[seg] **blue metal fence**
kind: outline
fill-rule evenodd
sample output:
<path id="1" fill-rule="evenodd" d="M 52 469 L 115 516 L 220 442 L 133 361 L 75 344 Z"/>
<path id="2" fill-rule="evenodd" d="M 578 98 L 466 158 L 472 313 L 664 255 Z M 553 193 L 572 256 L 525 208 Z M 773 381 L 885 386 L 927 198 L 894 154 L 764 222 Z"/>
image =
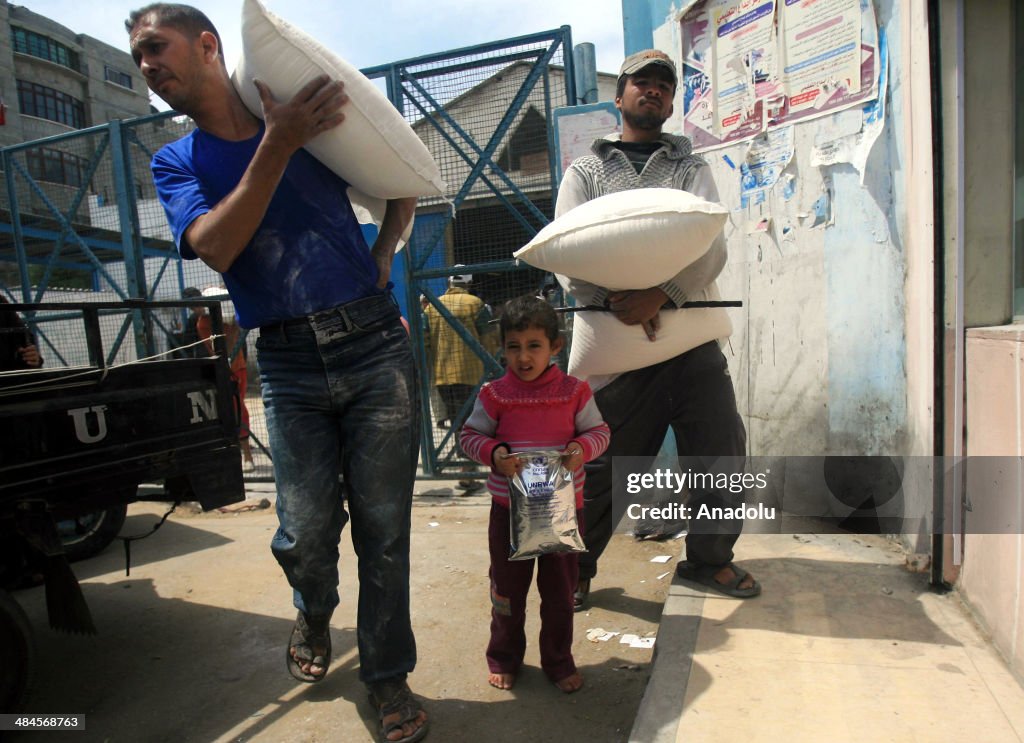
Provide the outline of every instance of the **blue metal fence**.
<path id="1" fill-rule="evenodd" d="M 549 279 L 541 272 L 517 265 L 511 255 L 552 218 L 556 179 L 553 109 L 576 102 L 570 28 L 560 29 L 406 60 L 364 70 L 368 78 L 385 80 L 388 96 L 433 154 L 449 187 L 443 198 L 421 199 L 410 243 L 397 257 L 393 273 L 397 295 L 417 350 L 423 395 L 423 472 L 425 477 L 475 477 L 453 442 L 480 383 L 501 373 L 494 325 L 485 321 L 497 315 L 504 301 L 525 292 L 538 292 Z M 220 286 L 220 276 L 199 261 L 180 261 L 148 171 L 153 152 L 187 133 L 194 125 L 187 118 L 168 112 L 127 121 L 118 121 L 0 149 L 6 187 L 0 194 L 0 291 L 17 303 L 81 300 L 83 290 L 102 300 L 178 299 L 186 287 Z M 182 311 L 153 312 L 138 310 L 107 318 L 103 327 L 110 353 L 107 363 L 178 353 L 189 319 Z M 26 318 L 50 364 L 72 365 L 82 355 L 72 348 L 60 313 L 51 312 Z M 470 393 L 454 411 L 447 409 L 435 383 L 444 361 L 482 370 L 469 383 Z M 460 274 L 474 277 L 464 288 L 480 298 L 485 316 L 478 328 L 457 318 L 449 308 L 449 278 Z M 430 349 L 441 331 L 455 334 L 465 357 L 439 360 Z M 264 440 L 258 390 L 249 390 L 256 441 Z M 269 454 L 263 452 L 257 474 L 269 476 Z M 251 347 L 244 334 L 231 355 L 245 352 Z M 425 315 L 421 297 L 433 310 Z"/>
<path id="2" fill-rule="evenodd" d="M 526 292 L 537 293 L 549 279 L 543 272 L 517 265 L 511 255 L 551 220 L 556 189 L 556 149 L 553 137 L 553 109 L 576 102 L 570 27 L 550 31 L 416 58 L 364 70 L 368 77 L 385 79 L 389 97 L 432 152 L 449 187 L 444 199 L 421 200 L 413 236 L 401 259 L 400 300 L 408 318 L 422 373 L 423 471 L 426 477 L 480 478 L 484 472 L 471 470 L 455 443 L 457 429 L 469 412 L 479 384 L 502 373 L 497 352 L 497 332 L 492 322 L 484 332 L 452 313 L 446 293 L 451 276 L 472 275 L 468 290 L 483 300 L 488 317 L 497 317 L 505 300 Z M 454 333 L 462 343 L 458 353 L 442 358 L 432 354 L 438 333 Z M 438 382 L 445 378 L 469 382 L 469 395 L 445 395 Z M 423 313 L 421 296 L 432 310 Z M 478 369 L 483 370 L 476 378 L 464 376 Z"/>

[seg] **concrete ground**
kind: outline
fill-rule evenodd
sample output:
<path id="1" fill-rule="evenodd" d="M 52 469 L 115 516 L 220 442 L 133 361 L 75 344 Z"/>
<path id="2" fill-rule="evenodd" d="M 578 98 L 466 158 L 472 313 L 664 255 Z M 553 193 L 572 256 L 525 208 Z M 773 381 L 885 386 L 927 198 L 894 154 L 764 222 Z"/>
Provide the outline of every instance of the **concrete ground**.
<path id="1" fill-rule="evenodd" d="M 15 593 L 33 623 L 37 646 L 37 672 L 28 713 L 85 713 L 86 732 L 8 734 L 13 741 L 73 740 L 77 742 L 340 741 L 351 743 L 376 740 L 376 723 L 356 673 L 354 558 L 349 539 L 342 537 L 342 603 L 332 621 L 334 658 L 327 680 L 315 685 L 297 684 L 285 671 L 284 649 L 294 618 L 290 590 L 268 547 L 277 520 L 271 508 L 230 514 L 175 512 L 154 536 L 133 543 L 131 573 L 125 576 L 123 551 L 118 541 L 97 557 L 74 565 L 100 633 L 93 637 L 63 635 L 47 628 L 43 588 Z M 649 676 L 652 650 L 630 647 L 617 641 L 589 642 L 584 635 L 592 627 L 642 636 L 655 634 L 674 564 L 650 563 L 651 557 L 678 552 L 678 542 L 662 545 L 616 538 L 607 557 L 616 563 L 615 577 L 592 594 L 601 608 L 577 616 L 576 660 L 585 678 L 585 688 L 572 696 L 557 691 L 540 670 L 535 641 L 539 626 L 536 591 L 530 596 L 527 665 L 514 690 L 506 693 L 487 686 L 484 654 L 489 624 L 486 533 L 489 496 L 456 497 L 449 482 L 420 482 L 413 512 L 412 618 L 421 660 L 409 683 L 431 714 L 431 741 L 626 741 Z M 133 504 L 122 535 L 146 532 L 166 509 L 161 503 Z M 260 492 L 252 485 L 251 499 L 273 498 L 273 491 Z"/>
<path id="2" fill-rule="evenodd" d="M 838 742 L 913 741 L 920 743 L 973 740 L 989 743 L 1024 742 L 1024 689 L 986 639 L 954 592 L 941 596 L 929 590 L 927 574 L 908 571 L 902 550 L 882 537 L 806 533 L 745 535 L 738 544 L 739 564 L 758 576 L 764 587 L 762 596 L 742 601 L 700 591 L 678 580 L 672 585 L 660 626 L 653 677 L 630 739 L 647 743 L 704 741 Z"/>
<path id="3" fill-rule="evenodd" d="M 535 593 L 531 598 L 527 667 L 512 693 L 487 687 L 484 659 L 489 607 L 486 547 L 487 496 L 457 497 L 447 482 L 420 482 L 413 512 L 413 616 L 421 662 L 409 681 L 432 715 L 430 741 L 673 743 L 677 741 L 984 741 L 994 743 L 1024 742 L 1024 692 L 955 596 L 931 593 L 926 574 L 907 571 L 903 553 L 885 538 L 803 533 L 745 535 L 738 546 L 738 562 L 762 580 L 764 595 L 746 602 L 709 594 L 672 579 L 682 542 L 638 543 L 626 536 L 614 537 L 591 595 L 594 608 L 577 616 L 575 654 L 587 686 L 574 696 L 557 692 L 539 670 L 534 640 L 538 627 Z M 36 688 L 27 712 L 86 714 L 86 732 L 57 734 L 34 732 L 4 738 L 17 741 L 375 741 L 375 724 L 355 669 L 353 556 L 347 539 L 342 539 L 342 604 L 332 621 L 335 658 L 326 681 L 314 686 L 298 684 L 284 670 L 284 645 L 294 617 L 288 589 L 267 545 L 277 522 L 271 509 L 225 514 L 175 513 L 155 536 L 133 544 L 131 576 L 124 576 L 124 554 L 117 543 L 100 556 L 75 565 L 100 631 L 96 637 L 66 636 L 47 629 L 41 588 L 16 593 L 35 626 L 38 649 Z M 145 532 L 164 513 L 160 504 L 136 504 L 122 534 Z M 625 633 L 649 638 L 657 633 L 655 652 L 618 642 Z M 592 642 L 585 635 L 598 628 L 621 634 Z M 273 492 L 251 492 L 254 501 Z"/>

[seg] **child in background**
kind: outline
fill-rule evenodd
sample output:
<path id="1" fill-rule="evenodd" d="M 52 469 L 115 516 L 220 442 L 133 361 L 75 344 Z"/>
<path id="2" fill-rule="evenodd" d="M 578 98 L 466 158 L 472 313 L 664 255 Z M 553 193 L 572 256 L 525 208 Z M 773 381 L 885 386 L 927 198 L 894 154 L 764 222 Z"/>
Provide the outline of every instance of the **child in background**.
<path id="1" fill-rule="evenodd" d="M 490 641 L 486 652 L 491 686 L 511 690 L 525 654 L 525 606 L 534 567 L 534 560 L 510 561 L 509 478 L 524 466 L 514 452 L 534 450 L 561 450 L 564 466 L 573 473 L 578 520 L 582 523 L 584 464 L 606 450 L 611 434 L 595 403 L 588 384 L 562 372 L 551 360 L 563 347 L 556 314 L 543 299 L 524 296 L 507 302 L 499 326 L 507 369 L 504 377 L 483 386 L 461 433 L 461 446 L 469 457 L 492 468 L 487 483 L 492 499 L 488 536 L 489 542 L 492 612 Z M 541 628 L 539 642 L 542 669 L 560 690 L 569 694 L 584 685 L 572 656 L 574 604 L 573 595 L 579 574 L 577 553 L 546 554 L 537 559 L 537 582 L 541 600 Z"/>

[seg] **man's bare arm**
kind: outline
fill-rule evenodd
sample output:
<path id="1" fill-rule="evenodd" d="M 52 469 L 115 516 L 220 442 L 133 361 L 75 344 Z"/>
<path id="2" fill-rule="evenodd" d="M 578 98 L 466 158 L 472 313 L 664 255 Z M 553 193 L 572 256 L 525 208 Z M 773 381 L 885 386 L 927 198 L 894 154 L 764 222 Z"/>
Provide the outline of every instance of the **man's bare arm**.
<path id="1" fill-rule="evenodd" d="M 385 288 L 390 278 L 393 259 L 397 246 L 406 226 L 413 217 L 416 208 L 417 200 L 416 196 L 408 198 L 392 199 L 387 201 L 383 220 L 377 237 L 371 250 L 371 254 L 379 270 L 378 288 Z"/>
<path id="2" fill-rule="evenodd" d="M 340 124 L 344 118 L 341 108 L 346 101 L 342 83 L 320 76 L 304 86 L 288 103 L 275 103 L 266 85 L 256 81 L 263 105 L 266 130 L 253 158 L 236 187 L 208 212 L 195 219 L 185 232 L 185 239 L 199 258 L 219 272 L 226 272 L 248 244 L 258 228 L 292 154 L 314 137 Z"/>

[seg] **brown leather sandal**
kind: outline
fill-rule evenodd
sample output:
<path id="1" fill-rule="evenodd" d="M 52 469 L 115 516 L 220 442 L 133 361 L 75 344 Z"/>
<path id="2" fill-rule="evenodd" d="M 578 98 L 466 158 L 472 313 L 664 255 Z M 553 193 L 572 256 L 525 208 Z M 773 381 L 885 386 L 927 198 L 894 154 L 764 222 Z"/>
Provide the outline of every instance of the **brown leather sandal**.
<path id="1" fill-rule="evenodd" d="M 330 617 L 316 617 L 308 616 L 299 611 L 286 650 L 286 662 L 289 673 L 298 680 L 307 683 L 315 683 L 321 681 L 325 676 L 331 661 L 332 649 L 329 625 Z M 322 668 L 321 672 L 314 674 L 302 670 L 302 665 L 307 663 L 311 666 L 318 666 Z M 322 653 L 315 652 L 315 648 L 324 648 Z"/>
<path id="2" fill-rule="evenodd" d="M 421 740 L 428 732 L 429 720 L 425 721 L 411 734 L 394 741 L 388 739 L 388 735 L 397 730 L 400 731 L 404 725 L 415 722 L 423 710 L 421 703 L 413 696 L 406 682 L 402 681 L 385 681 L 368 684 L 369 700 L 376 710 L 380 722 L 379 733 L 380 743 L 414 743 Z M 385 724 L 383 719 L 397 713 L 401 716 L 395 721 Z"/>

